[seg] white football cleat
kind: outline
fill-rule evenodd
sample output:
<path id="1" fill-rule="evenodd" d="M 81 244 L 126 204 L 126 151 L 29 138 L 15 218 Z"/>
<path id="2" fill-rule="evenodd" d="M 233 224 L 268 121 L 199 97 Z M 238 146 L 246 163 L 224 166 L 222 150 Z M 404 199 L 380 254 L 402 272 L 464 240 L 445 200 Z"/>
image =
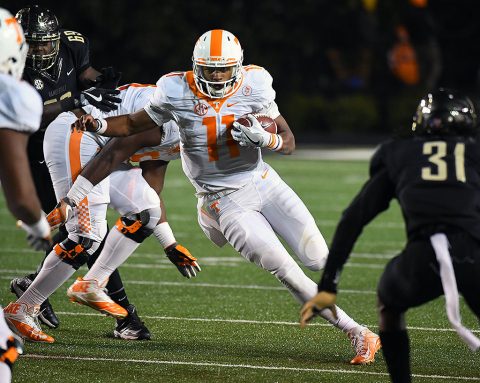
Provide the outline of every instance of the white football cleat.
<path id="1" fill-rule="evenodd" d="M 367 328 L 365 328 L 356 335 L 352 332 L 348 333 L 348 335 L 351 340 L 352 346 L 356 352 L 356 356 L 350 361 L 350 364 L 358 365 L 362 365 L 367 364 L 374 362 L 376 353 L 381 347 L 380 337 L 376 334 L 371 331 Z"/>
<path id="2" fill-rule="evenodd" d="M 103 286 L 100 286 L 97 280 L 85 280 L 80 277 L 67 289 L 67 294 L 71 301 L 88 306 L 106 315 L 119 319 L 125 318 L 128 314 L 127 310 L 116 303 L 106 294 Z"/>
<path id="3" fill-rule="evenodd" d="M 5 319 L 11 330 L 16 334 L 28 341 L 52 343 L 55 341 L 54 338 L 43 332 L 38 322 L 37 316 L 38 317 L 40 306 L 29 306 L 24 303 L 19 303 L 11 302 L 4 309 L 4 313 Z"/>

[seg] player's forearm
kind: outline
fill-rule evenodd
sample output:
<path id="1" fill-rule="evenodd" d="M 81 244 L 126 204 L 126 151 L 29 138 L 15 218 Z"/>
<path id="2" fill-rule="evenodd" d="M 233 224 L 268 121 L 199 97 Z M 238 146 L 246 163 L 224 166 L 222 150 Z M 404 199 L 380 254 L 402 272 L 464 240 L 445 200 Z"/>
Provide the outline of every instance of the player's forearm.
<path id="1" fill-rule="evenodd" d="M 281 133 L 278 134 L 282 137 L 283 143 L 282 147 L 277 151 L 277 152 L 282 154 L 289 155 L 293 153 L 295 149 L 295 139 L 293 135 L 293 134 L 285 132 Z"/>
<path id="2" fill-rule="evenodd" d="M 289 126 L 285 119 L 280 115 L 274 120 L 277 124 L 277 134 L 281 137 L 282 143 L 281 148 L 275 151 L 282 154 L 288 155 L 292 154 L 295 149 L 295 139 L 293 134 L 289 127 Z"/>

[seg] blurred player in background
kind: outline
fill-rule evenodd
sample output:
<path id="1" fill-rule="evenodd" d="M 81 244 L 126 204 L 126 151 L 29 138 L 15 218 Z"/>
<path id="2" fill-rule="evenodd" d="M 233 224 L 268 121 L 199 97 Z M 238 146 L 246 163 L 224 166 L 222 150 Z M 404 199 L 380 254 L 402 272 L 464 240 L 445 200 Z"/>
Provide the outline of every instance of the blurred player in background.
<path id="1" fill-rule="evenodd" d="M 141 329 L 144 325 L 139 321 L 134 305 L 125 308 L 116 304 L 103 290 L 94 298 L 88 286 L 93 282 L 87 277 L 98 268 L 104 267 L 103 258 L 108 257 L 122 257 L 125 253 L 129 255 L 153 232 L 170 259 L 184 276 L 193 278 L 200 269 L 196 261 L 184 247 L 178 244 L 167 221 L 165 209 L 158 196 L 162 192 L 167 165 L 170 160 L 179 158 L 179 140 L 178 127 L 173 121 L 164 125 L 162 133 L 159 128 L 154 133 L 114 140 L 112 144 L 113 150 L 126 150 L 133 146 L 141 150 L 132 158 L 140 163 L 140 168 L 123 163 L 107 178 L 98 185 L 72 212 L 73 218 L 65 224 L 69 236 L 54 247 L 46 259 L 37 277 L 21 297 L 5 308 L 5 317 L 12 325 L 15 332 L 28 340 L 52 343 L 54 339 L 43 332 L 39 326 L 33 326 L 29 308 L 44 301 L 73 274 L 100 245 L 107 232 L 106 213 L 108 204 L 123 215 L 109 233 L 101 254 L 85 277 L 77 279 L 76 286 L 83 286 L 77 292 L 88 297 L 91 305 L 102 312 L 118 319 L 118 326 L 114 333 L 115 337 L 126 339 L 150 339 L 150 333 L 145 329 L 140 333 L 129 327 L 125 318 L 129 316 L 137 318 L 137 327 Z M 105 113 L 90 105 L 58 116 L 47 128 L 44 145 L 45 159 L 51 175 L 57 198 L 61 199 L 65 196 L 81 170 L 110 140 L 88 132 L 71 132 L 70 127 L 73 122 L 87 111 L 99 118 L 137 111 L 144 106 L 155 91 L 155 87 L 137 84 L 119 87 L 121 101 L 118 110 Z M 105 285 L 108 277 L 115 269 L 109 269 L 106 278 L 98 278 L 94 291 Z M 57 223 L 55 215 L 49 215 L 51 223 Z M 76 299 L 79 304 L 85 301 Z"/>
<path id="2" fill-rule="evenodd" d="M 106 68 L 99 72 L 90 65 L 89 40 L 78 32 L 61 29 L 54 13 L 47 9 L 35 5 L 21 9 L 16 16 L 23 28 L 29 47 L 23 78 L 35 87 L 42 97 L 44 105 L 41 126 L 38 132 L 29 137 L 28 154 L 36 189 L 40 197 L 43 210 L 47 212 L 51 211 L 57 203 L 49 172 L 45 162 L 43 147 L 45 129 L 61 112 L 68 111 L 81 106 L 91 104 L 104 111 L 116 110 L 118 101 L 116 87 L 120 77 L 112 68 Z M 119 273 L 115 270 L 106 286 L 111 298 L 127 309 L 130 305 Z M 41 305 L 39 319 L 50 328 L 57 328 L 60 323 L 47 298 Z M 11 290 L 19 298 L 35 278 L 41 267 L 41 263 L 36 272 L 21 278 L 16 278 L 11 281 Z M 136 316 L 130 316 L 125 321 L 131 320 L 129 326 L 132 331 L 148 336 L 148 329 L 139 325 Z M 54 238 L 54 244 L 63 241 L 67 235 L 63 226 Z M 88 265 L 93 264 L 101 249 L 88 260 Z"/>
<path id="3" fill-rule="evenodd" d="M 386 142 L 380 146 L 371 161 L 369 179 L 344 213 L 335 233 L 325 269 L 318 287 L 319 293 L 303 306 L 300 323 L 304 325 L 315 316 L 314 310 L 330 309 L 334 312 L 340 274 L 357 239 L 365 226 L 380 213 L 388 208 L 392 199 L 398 199 L 405 221 L 408 241 L 404 250 L 387 264 L 377 289 L 380 321 L 380 334 L 384 355 L 392 381 L 396 383 L 411 383 L 409 353 L 410 349 L 404 314 L 409 308 L 419 306 L 445 294 L 448 318 L 457 332 L 473 351 L 480 349 L 480 340 L 461 324 L 459 311 L 458 290 L 462 293 L 468 305 L 480 320 L 480 144 L 476 137 L 478 132 L 478 120 L 472 101 L 466 96 L 450 90 L 441 89 L 425 96 L 419 103 L 415 117 L 411 135 Z"/>
<path id="4" fill-rule="evenodd" d="M 29 135 L 37 130 L 40 125 L 42 110 L 41 98 L 33 88 L 25 82 L 20 81 L 23 71 L 28 48 L 22 29 L 14 17 L 6 10 L 0 7 L 0 162 L 0 180 L 6 199 L 8 208 L 15 217 L 23 221 L 23 228 L 27 231 L 29 242 L 37 249 L 47 248 L 50 244 L 50 228 L 40 205 L 29 169 L 26 149 Z M 2 311 L 0 315 L 0 382 L 11 382 L 11 368 L 22 349 L 21 344 L 13 335 L 5 322 Z"/>
<path id="5" fill-rule="evenodd" d="M 260 148 L 264 147 L 283 154 L 291 154 L 295 147 L 294 137 L 287 123 L 278 111 L 270 74 L 264 69 L 255 65 L 242 66 L 243 52 L 237 38 L 227 30 L 213 30 L 205 33 L 198 40 L 193 51 L 193 71 L 171 73 L 162 77 L 157 84 L 157 90 L 145 108 L 133 114 L 97 121 L 91 116 L 82 116 L 76 124 L 79 129 L 94 131 L 107 136 L 128 135 L 151 129 L 157 129 L 170 119 L 179 123 L 183 170 L 194 186 L 198 197 L 198 221 L 207 237 L 219 246 L 229 243 L 245 258 L 274 275 L 293 295 L 299 302 L 304 303 L 316 294 L 316 284 L 307 277 L 279 240 L 276 233 L 284 239 L 307 268 L 318 271 L 323 267 L 328 251 L 325 241 L 308 209 L 294 192 L 262 158 Z M 356 354 L 351 364 L 364 364 L 372 362 L 379 347 L 379 338 L 365 327 L 360 325 L 338 308 L 338 320 L 326 309 L 319 314 L 347 334 L 352 341 Z M 84 171 L 68 194 L 68 202 L 78 205 L 88 190 L 108 174 L 92 166 Z M 267 114 L 277 122 L 278 134 L 267 133 L 253 117 L 249 117 L 253 127 L 247 128 L 233 121 L 249 113 Z M 118 258 L 109 260 L 111 268 L 120 265 L 124 259 Z"/>

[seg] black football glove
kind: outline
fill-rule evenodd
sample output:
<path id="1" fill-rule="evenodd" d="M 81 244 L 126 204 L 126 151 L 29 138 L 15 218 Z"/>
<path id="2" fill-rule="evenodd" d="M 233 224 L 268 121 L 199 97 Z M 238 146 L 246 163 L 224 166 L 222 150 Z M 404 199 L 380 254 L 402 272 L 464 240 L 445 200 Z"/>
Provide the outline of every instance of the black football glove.
<path id="1" fill-rule="evenodd" d="M 189 278 L 195 277 L 197 272 L 201 272 L 201 269 L 197 262 L 197 259 L 191 255 L 187 249 L 181 245 L 175 243 L 164 250 L 168 258 L 178 269 L 181 274 L 186 277 Z"/>
<path id="2" fill-rule="evenodd" d="M 118 108 L 117 104 L 121 102 L 121 99 L 114 96 L 119 95 L 120 91 L 113 89 L 107 89 L 92 87 L 86 90 L 85 90 L 80 93 L 80 102 L 82 106 L 89 104 L 94 106 L 104 112 L 109 112 Z"/>
<path id="3" fill-rule="evenodd" d="M 96 79 L 94 83 L 96 87 L 107 89 L 115 89 L 118 85 L 121 78 L 122 74 L 121 72 L 117 72 L 113 67 L 106 67 L 101 69 L 101 73 Z"/>

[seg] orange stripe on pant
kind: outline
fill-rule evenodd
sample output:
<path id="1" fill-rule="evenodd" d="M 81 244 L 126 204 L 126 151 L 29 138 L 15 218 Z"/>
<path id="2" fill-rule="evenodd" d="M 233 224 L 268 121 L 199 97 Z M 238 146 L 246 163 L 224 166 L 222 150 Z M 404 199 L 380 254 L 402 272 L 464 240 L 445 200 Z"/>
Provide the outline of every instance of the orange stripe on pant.
<path id="1" fill-rule="evenodd" d="M 74 182 L 80 173 L 82 169 L 81 163 L 80 148 L 84 132 L 74 130 L 70 135 L 69 148 L 69 155 L 70 169 L 72 182 Z M 77 207 L 78 213 L 77 219 L 80 230 L 85 233 L 89 233 L 91 230 L 90 218 L 88 202 L 88 197 L 85 197 L 79 204 Z"/>

